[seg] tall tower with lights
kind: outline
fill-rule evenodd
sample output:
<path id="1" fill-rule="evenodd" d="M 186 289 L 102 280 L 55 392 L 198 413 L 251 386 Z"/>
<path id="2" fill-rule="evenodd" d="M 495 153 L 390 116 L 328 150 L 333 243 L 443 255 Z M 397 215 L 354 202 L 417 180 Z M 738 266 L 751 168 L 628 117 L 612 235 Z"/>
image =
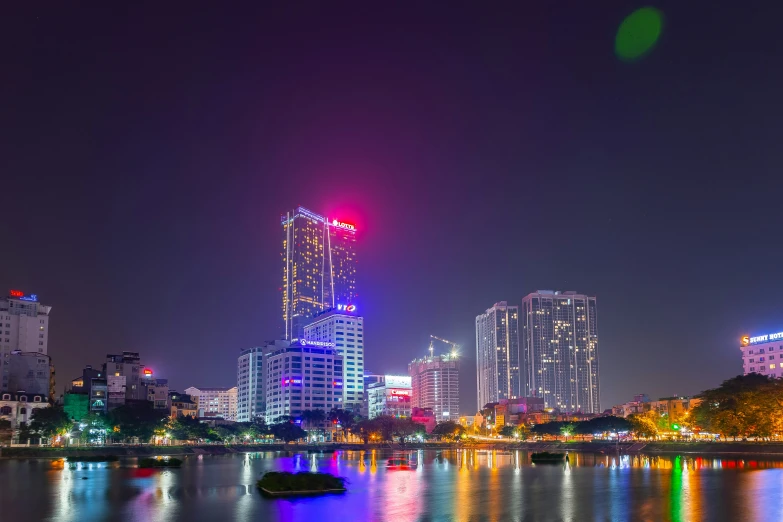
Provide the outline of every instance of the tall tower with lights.
<path id="1" fill-rule="evenodd" d="M 596 298 L 572 292 L 540 290 L 524 297 L 522 302 L 521 323 L 522 350 L 526 380 L 526 395 L 543 398 L 546 408 L 556 408 L 563 412 L 601 413 L 600 396 Z"/>
<path id="2" fill-rule="evenodd" d="M 284 334 L 285 339 L 294 339 L 303 337 L 303 328 L 319 312 L 342 305 L 353 304 L 357 295 L 356 282 L 356 255 L 355 251 L 356 229 L 354 225 L 319 215 L 302 206 L 282 216 L 283 247 L 281 255 L 283 266 L 281 290 Z"/>
<path id="3" fill-rule="evenodd" d="M 497 402 L 501 399 L 511 399 L 520 396 L 520 385 L 521 381 L 519 339 L 519 306 L 510 306 L 504 301 L 495 304 L 484 313 L 476 317 L 476 332 L 478 409 L 489 403 Z"/>

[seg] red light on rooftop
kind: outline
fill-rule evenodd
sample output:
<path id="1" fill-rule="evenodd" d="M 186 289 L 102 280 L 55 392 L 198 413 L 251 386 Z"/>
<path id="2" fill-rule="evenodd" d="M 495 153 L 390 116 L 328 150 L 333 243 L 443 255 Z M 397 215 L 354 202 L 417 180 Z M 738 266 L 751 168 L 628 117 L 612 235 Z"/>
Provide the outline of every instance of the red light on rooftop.
<path id="1" fill-rule="evenodd" d="M 24 292 L 17 290 L 10 290 L 8 294 L 12 297 L 24 297 Z"/>

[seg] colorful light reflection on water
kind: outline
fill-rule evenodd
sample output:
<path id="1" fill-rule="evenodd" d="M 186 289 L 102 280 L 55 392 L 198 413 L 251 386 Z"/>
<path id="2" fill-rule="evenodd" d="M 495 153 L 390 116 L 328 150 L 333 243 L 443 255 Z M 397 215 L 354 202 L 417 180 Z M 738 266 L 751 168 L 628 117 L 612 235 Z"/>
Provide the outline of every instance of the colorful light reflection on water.
<path id="1" fill-rule="evenodd" d="M 180 470 L 140 470 L 128 466 L 134 461 L 106 464 L 70 464 L 61 460 L 0 461 L 0 501 L 4 520 L 134 520 L 138 521 L 199 520 L 305 520 L 329 521 L 370 520 L 401 522 L 411 520 L 705 520 L 783 520 L 782 503 L 758 500 L 776 498 L 783 478 L 783 460 L 732 459 L 691 456 L 647 456 L 572 454 L 568 465 L 531 465 L 529 453 L 475 450 L 411 452 L 418 464 L 415 470 L 389 470 L 385 464 L 391 454 L 375 450 L 316 453 L 258 453 L 188 458 Z M 349 492 L 345 495 L 289 500 L 266 500 L 257 493 L 254 483 L 267 470 L 322 471 L 349 478 Z"/>

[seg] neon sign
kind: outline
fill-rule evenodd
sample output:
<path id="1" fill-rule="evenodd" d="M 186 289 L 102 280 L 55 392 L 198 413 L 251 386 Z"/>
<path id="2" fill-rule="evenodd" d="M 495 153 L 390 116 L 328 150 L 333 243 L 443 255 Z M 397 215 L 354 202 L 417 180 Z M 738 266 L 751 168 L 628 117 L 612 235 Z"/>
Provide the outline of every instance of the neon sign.
<path id="1" fill-rule="evenodd" d="M 336 343 L 321 341 L 314 341 L 301 339 L 300 341 L 299 339 L 300 344 L 304 346 L 315 346 L 330 347 L 334 347 Z"/>
<path id="2" fill-rule="evenodd" d="M 392 389 L 391 391 L 391 395 L 394 396 L 406 396 L 404 397 L 410 396 L 410 390 L 404 390 Z"/>
<path id="3" fill-rule="evenodd" d="M 345 229 L 347 230 L 354 231 L 356 230 L 355 226 L 352 224 L 347 223 L 339 221 L 335 219 L 332 222 L 332 226 Z"/>
<path id="4" fill-rule="evenodd" d="M 301 385 L 302 383 L 302 379 L 300 378 L 296 379 L 292 378 L 288 378 L 290 379 L 284 379 L 282 380 L 282 384 L 283 386 L 290 385 Z"/>
<path id="5" fill-rule="evenodd" d="M 337 304 L 337 311 L 353 312 L 356 310 L 356 306 L 352 304 L 344 305 L 346 304 Z"/>
<path id="6" fill-rule="evenodd" d="M 24 292 L 17 290 L 9 290 L 9 296 L 12 297 L 17 298 L 21 300 L 33 302 L 38 302 L 37 294 L 24 295 Z"/>
<path id="7" fill-rule="evenodd" d="M 746 335 L 741 338 L 741 345 L 744 346 L 755 344 L 768 342 L 776 340 L 783 340 L 783 332 L 775 332 L 777 333 L 766 334 L 768 335 L 757 336 L 751 337 Z"/>
<path id="8" fill-rule="evenodd" d="M 153 375 L 153 371 L 151 369 L 147 368 L 146 367 L 143 371 L 145 377 L 150 377 Z"/>

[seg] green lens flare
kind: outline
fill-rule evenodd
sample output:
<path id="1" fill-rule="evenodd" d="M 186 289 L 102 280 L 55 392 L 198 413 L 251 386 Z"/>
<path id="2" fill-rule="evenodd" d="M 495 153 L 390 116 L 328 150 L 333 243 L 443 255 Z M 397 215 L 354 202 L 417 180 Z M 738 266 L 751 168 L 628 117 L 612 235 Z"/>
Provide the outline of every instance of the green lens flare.
<path id="1" fill-rule="evenodd" d="M 652 7 L 644 7 L 635 11 L 623 20 L 617 32 L 615 44 L 615 53 L 621 59 L 627 61 L 634 61 L 646 55 L 655 45 L 661 33 L 663 22 L 663 17 L 660 11 Z"/>

